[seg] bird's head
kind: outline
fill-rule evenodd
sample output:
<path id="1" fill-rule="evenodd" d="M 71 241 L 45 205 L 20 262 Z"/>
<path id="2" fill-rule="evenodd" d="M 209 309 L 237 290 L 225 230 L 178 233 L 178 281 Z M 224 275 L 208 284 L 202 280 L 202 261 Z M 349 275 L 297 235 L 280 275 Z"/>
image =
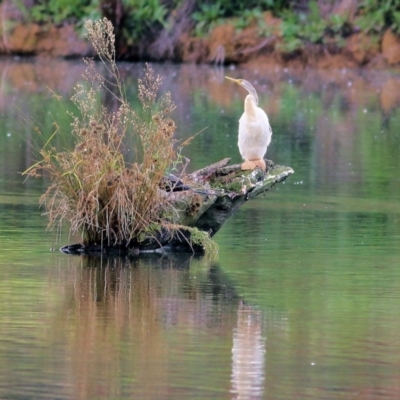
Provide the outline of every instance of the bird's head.
<path id="1" fill-rule="evenodd" d="M 237 84 L 247 90 L 250 95 L 253 96 L 256 102 L 256 105 L 258 105 L 258 96 L 256 91 L 252 85 L 251 84 L 251 83 L 246 80 L 242 79 L 236 79 L 226 76 L 225 77 L 225 78 Z"/>

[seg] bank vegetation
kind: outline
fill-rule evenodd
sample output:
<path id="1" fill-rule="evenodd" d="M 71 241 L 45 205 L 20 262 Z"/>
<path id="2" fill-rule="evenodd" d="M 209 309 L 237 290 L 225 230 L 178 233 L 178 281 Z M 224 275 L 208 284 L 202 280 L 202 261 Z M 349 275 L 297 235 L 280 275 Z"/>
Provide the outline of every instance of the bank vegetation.
<path id="1" fill-rule="evenodd" d="M 218 64 L 243 63 L 262 60 L 266 63 L 290 65 L 309 65 L 322 67 L 349 66 L 371 66 L 379 67 L 400 65 L 400 0 L 294 0 L 290 1 L 276 0 L 222 0 L 198 2 L 194 0 L 103 0 L 98 1 L 58 0 L 15 1 L 7 0 L 1 3 L 1 26 L 2 40 L 0 52 L 25 55 L 40 54 L 67 57 L 90 55 L 93 50 L 83 35 L 85 20 L 105 17 L 112 22 L 115 29 L 117 59 L 132 60 L 169 60 L 180 62 L 214 63 Z"/>

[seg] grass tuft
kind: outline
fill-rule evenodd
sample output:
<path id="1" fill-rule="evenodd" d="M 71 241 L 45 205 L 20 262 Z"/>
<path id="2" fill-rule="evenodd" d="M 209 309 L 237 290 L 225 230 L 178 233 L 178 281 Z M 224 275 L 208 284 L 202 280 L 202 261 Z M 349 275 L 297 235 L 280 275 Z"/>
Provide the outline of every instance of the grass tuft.
<path id="1" fill-rule="evenodd" d="M 75 148 L 62 152 L 51 145 L 60 128 L 56 124 L 54 132 L 40 151 L 41 160 L 26 171 L 26 175 L 37 177 L 43 174 L 50 176 L 51 183 L 39 202 L 45 206 L 50 228 L 66 220 L 70 222 L 71 233 L 81 233 L 85 245 L 126 246 L 136 246 L 143 240 L 157 235 L 162 229 L 172 236 L 178 235 L 182 228 L 194 230 L 193 243 L 212 248 L 210 236 L 189 228 L 176 225 L 165 216 L 176 214 L 170 199 L 159 186 L 162 177 L 183 159 L 174 149 L 176 125 L 170 114 L 176 109 L 169 92 L 160 98 L 158 94 L 162 82 L 149 65 L 145 66 L 143 78 L 138 80 L 138 96 L 141 106 L 139 110 L 133 110 L 127 100 L 124 85 L 116 64 L 113 26 L 106 18 L 95 22 L 87 21 L 85 26 L 90 40 L 107 72 L 103 75 L 98 72 L 93 59 L 85 59 L 86 67 L 82 82 L 76 85 L 71 99 L 79 111 L 72 116 L 71 132 L 75 139 Z M 135 136 L 135 161 L 129 164 L 124 157 L 124 139 L 128 133 Z M 118 106 L 115 111 L 109 111 L 101 103 L 105 92 L 114 97 Z"/>

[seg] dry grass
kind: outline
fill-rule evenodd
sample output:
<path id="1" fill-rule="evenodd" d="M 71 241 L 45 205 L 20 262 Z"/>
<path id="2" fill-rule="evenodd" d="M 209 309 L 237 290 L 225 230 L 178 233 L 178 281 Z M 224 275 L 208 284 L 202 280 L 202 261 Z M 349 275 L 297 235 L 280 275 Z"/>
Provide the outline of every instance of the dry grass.
<path id="1" fill-rule="evenodd" d="M 87 68 L 82 82 L 76 85 L 72 99 L 80 112 L 72 116 L 71 131 L 75 138 L 75 147 L 70 151 L 59 151 L 50 144 L 60 128 L 56 127 L 53 136 L 40 151 L 41 160 L 24 173 L 31 176 L 37 176 L 44 173 L 50 176 L 51 184 L 39 200 L 45 205 L 50 228 L 66 220 L 70 222 L 72 233 L 80 232 L 85 244 L 101 244 L 109 246 L 134 246 L 142 240 L 155 235 L 162 227 L 173 234 L 175 229 L 173 222 L 164 216 L 174 214 L 173 206 L 159 187 L 160 180 L 169 169 L 180 162 L 180 157 L 175 153 L 173 135 L 177 126 L 170 115 L 175 108 L 169 93 L 158 99 L 161 78 L 155 75 L 151 67 L 146 65 L 143 79 L 138 80 L 138 94 L 141 110 L 132 110 L 127 100 L 115 59 L 114 35 L 112 24 L 105 19 L 96 22 L 88 21 L 86 25 L 88 36 L 107 71 L 107 78 L 97 72 L 94 61 L 86 58 Z M 125 161 L 123 150 L 123 139 L 129 131 L 136 135 L 135 162 L 130 164 Z M 115 97 L 119 106 L 117 110 L 112 112 L 103 107 L 100 100 L 105 91 Z M 208 235 L 190 229 L 195 233 L 194 237 L 206 244 Z M 176 226 L 177 231 L 183 227 Z"/>

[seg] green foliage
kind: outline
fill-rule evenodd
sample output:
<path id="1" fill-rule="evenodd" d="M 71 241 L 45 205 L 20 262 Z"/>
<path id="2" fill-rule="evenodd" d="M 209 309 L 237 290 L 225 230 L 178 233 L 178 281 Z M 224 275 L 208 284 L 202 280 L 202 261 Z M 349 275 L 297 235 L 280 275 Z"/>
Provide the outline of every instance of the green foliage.
<path id="1" fill-rule="evenodd" d="M 185 227 L 183 228 L 189 231 L 191 236 L 191 241 L 194 246 L 197 246 L 204 247 L 205 251 L 212 253 L 217 253 L 218 251 L 218 246 L 214 241 L 210 240 L 210 236 L 209 236 L 208 232 L 206 232 L 202 231 L 195 227 Z"/>
<path id="2" fill-rule="evenodd" d="M 196 21 L 196 25 L 195 30 L 196 36 L 202 36 L 204 32 L 205 34 L 211 30 L 220 22 L 223 15 L 223 11 L 220 3 L 209 4 L 207 3 L 201 3 L 199 9 L 200 7 L 199 11 L 195 12 L 191 17 Z"/>
<path id="3" fill-rule="evenodd" d="M 191 16 L 196 22 L 195 35 L 201 36 L 208 33 L 217 25 L 224 22 L 228 18 L 235 18 L 234 23 L 236 29 L 241 30 L 246 28 L 255 21 L 259 25 L 260 33 L 266 29 L 264 22 L 262 19 L 262 13 L 267 10 L 278 13 L 288 7 L 288 2 L 284 1 L 268 0 L 263 0 L 259 1 L 255 0 L 247 1 L 235 0 L 231 1 L 227 0 L 219 0 L 212 3 L 204 3 L 200 4 L 199 9 Z"/>
<path id="4" fill-rule="evenodd" d="M 283 41 L 280 45 L 280 49 L 290 53 L 301 47 L 303 43 L 300 37 L 301 33 L 301 27 L 297 20 L 297 16 L 292 12 L 287 12 L 283 20 L 281 25 L 281 29 Z"/>
<path id="5" fill-rule="evenodd" d="M 281 25 L 283 42 L 280 45 L 281 50 L 290 53 L 295 51 L 301 49 L 308 44 L 322 44 L 333 43 L 340 46 L 342 35 L 345 33 L 348 22 L 346 17 L 333 14 L 328 18 L 322 18 L 317 1 L 314 0 L 309 2 L 309 8 L 308 12 L 302 12 L 296 13 L 292 10 L 285 11 L 282 15 L 283 20 Z"/>
<path id="6" fill-rule="evenodd" d="M 381 33 L 384 29 L 389 28 L 398 33 L 400 33 L 400 0 L 364 0 L 360 3 L 358 13 L 359 15 L 355 22 L 363 31 L 375 33 Z"/>
<path id="7" fill-rule="evenodd" d="M 332 14 L 327 17 L 322 18 L 320 11 L 321 0 L 311 0 L 302 2 L 278 0 L 221 0 L 211 1 L 207 0 L 196 5 L 196 11 L 189 17 L 195 22 L 194 35 L 200 37 L 206 35 L 219 24 L 225 23 L 228 18 L 238 31 L 255 24 L 260 35 L 272 35 L 271 27 L 266 26 L 262 12 L 269 11 L 282 19 L 281 29 L 282 35 L 281 50 L 290 53 L 303 48 L 309 44 L 332 45 L 341 46 L 344 42 L 343 38 L 358 29 L 373 35 L 381 34 L 385 29 L 390 28 L 395 32 L 400 33 L 400 0 L 363 0 L 359 2 L 354 21 L 349 21 L 346 15 Z M 163 0 L 122 0 L 122 23 L 118 32 L 128 46 L 145 38 L 148 43 L 162 29 L 169 29 L 169 21 L 175 10 L 189 0 L 172 0 L 167 2 Z M 60 24 L 66 21 L 73 22 L 80 29 L 85 19 L 99 19 L 101 11 L 101 0 L 37 0 L 28 8 L 22 0 L 16 0 L 15 3 L 29 21 Z M 116 3 L 110 2 L 111 7 L 116 7 Z M 307 7 L 299 9 L 299 3 Z"/>
<path id="8" fill-rule="evenodd" d="M 258 8 L 263 11 L 267 11 L 268 10 L 277 13 L 289 7 L 290 5 L 288 1 L 280 0 L 251 0 L 247 1 L 237 0 L 219 0 L 218 3 L 220 4 L 223 11 L 223 17 L 233 17 L 242 15 L 244 11 Z"/>
<path id="9" fill-rule="evenodd" d="M 77 0 L 38 0 L 28 11 L 22 1 L 18 1 L 16 4 L 28 20 L 32 20 L 36 22 L 43 23 L 48 22 L 58 24 L 70 20 L 74 22 L 81 21 L 84 17 L 88 17 L 88 15 L 93 14 L 93 11 L 97 9 L 98 5 L 96 0 L 87 0 L 83 1 Z"/>
<path id="10" fill-rule="evenodd" d="M 261 31 L 266 29 L 265 23 L 263 17 L 262 11 L 258 6 L 257 8 L 244 10 L 240 17 L 237 17 L 234 22 L 235 27 L 237 30 L 241 30 L 246 28 L 252 24 L 255 20 L 261 33 Z"/>
<path id="11" fill-rule="evenodd" d="M 123 29 L 124 38 L 128 40 L 128 44 L 131 44 L 133 40 L 137 40 L 152 32 L 152 30 L 162 27 L 167 27 L 167 22 L 166 18 L 169 10 L 162 4 L 161 0 L 124 0 L 123 2 L 127 15 Z"/>

